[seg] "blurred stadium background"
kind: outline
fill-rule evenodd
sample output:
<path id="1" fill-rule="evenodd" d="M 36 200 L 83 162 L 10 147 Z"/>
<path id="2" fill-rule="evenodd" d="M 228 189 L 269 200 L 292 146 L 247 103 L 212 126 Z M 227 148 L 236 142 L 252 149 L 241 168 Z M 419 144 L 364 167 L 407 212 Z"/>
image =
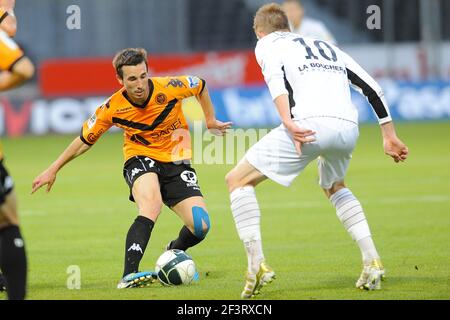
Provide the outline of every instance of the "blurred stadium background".
<path id="1" fill-rule="evenodd" d="M 29 297 L 38 299 L 93 298 L 236 299 L 241 289 L 246 259 L 232 222 L 223 176 L 232 166 L 198 165 L 197 169 L 213 220 L 213 229 L 206 244 L 193 249 L 192 254 L 200 266 L 202 280 L 209 274 L 208 284 L 187 289 L 119 292 L 115 289 L 122 267 L 124 236 L 136 209 L 126 200 L 127 188 L 121 176 L 121 135 L 107 134 L 91 153 L 63 169 L 51 195 L 29 195 L 31 182 L 79 132 L 81 125 L 105 99 L 118 88 L 111 62 L 114 53 L 123 47 L 145 47 L 149 53 L 150 74 L 155 75 L 193 74 L 206 78 L 219 120 L 231 120 L 238 128 L 275 127 L 279 119 L 265 86 L 253 53 L 256 40 L 252 30 L 252 19 L 257 8 L 268 0 L 18 0 L 15 11 L 19 22 L 17 40 L 37 66 L 36 77 L 24 87 L 0 94 L 0 130 L 10 171 L 16 182 L 30 263 Z M 376 239 L 389 270 L 387 290 L 366 296 L 354 290 L 353 283 L 360 271 L 357 249 L 340 226 L 319 188 L 312 188 L 316 178 L 315 168 L 309 168 L 290 190 L 271 184 L 263 185 L 259 191 L 263 211 L 273 211 L 277 214 L 263 213 L 263 233 L 266 237 L 266 254 L 280 275 L 277 285 L 262 298 L 275 299 L 449 299 L 450 283 L 448 246 L 450 233 L 450 170 L 450 0 L 302 0 L 307 16 L 321 20 L 335 36 L 339 46 L 351 54 L 383 87 L 400 135 L 411 148 L 411 157 L 406 166 L 395 167 L 382 155 L 380 138 L 371 109 L 360 95 L 354 94 L 354 103 L 358 108 L 362 125 L 360 146 L 356 151 L 348 178 L 364 204 Z M 172 214 L 159 221 L 146 254 L 145 268 L 152 268 L 163 247 L 178 230 L 179 222 Z M 65 270 L 71 264 L 81 265 L 83 276 L 82 293 L 67 290 Z M 381 10 L 381 30 L 369 30 L 366 25 L 368 5 L 378 5 Z M 80 6 L 81 29 L 69 30 L 66 24 L 70 5 Z M 202 119 L 201 111 L 190 101 L 185 111 L 189 120 Z M 284 229 L 287 220 L 292 228 Z"/>
<path id="2" fill-rule="evenodd" d="M 118 88 L 111 65 L 111 59 L 115 52 L 124 47 L 144 47 L 149 51 L 151 75 L 196 74 L 207 79 L 220 118 L 232 120 L 238 127 L 274 126 L 278 119 L 265 88 L 253 51 L 256 40 L 252 30 L 252 20 L 255 10 L 267 0 L 169 0 L 165 1 L 147 0 L 82 0 L 74 1 L 58 0 L 19 0 L 16 6 L 19 23 L 17 39 L 39 68 L 35 79 L 25 87 L 3 95 L 0 104 L 0 135 L 19 136 L 25 134 L 76 133 L 83 119 L 87 118 L 101 101 Z M 321 20 L 331 30 L 339 45 L 381 82 L 396 120 L 425 120 L 446 119 L 450 118 L 450 0 L 303 0 L 306 15 Z M 81 29 L 69 30 L 66 26 L 69 5 L 79 5 L 81 16 Z M 381 29 L 368 30 L 366 23 L 370 15 L 366 11 L 369 5 L 377 5 L 381 10 Z M 355 104 L 359 107 L 361 122 L 373 121 L 372 113 L 362 97 L 355 95 Z M 187 110 L 190 119 L 198 117 L 198 112 Z"/>

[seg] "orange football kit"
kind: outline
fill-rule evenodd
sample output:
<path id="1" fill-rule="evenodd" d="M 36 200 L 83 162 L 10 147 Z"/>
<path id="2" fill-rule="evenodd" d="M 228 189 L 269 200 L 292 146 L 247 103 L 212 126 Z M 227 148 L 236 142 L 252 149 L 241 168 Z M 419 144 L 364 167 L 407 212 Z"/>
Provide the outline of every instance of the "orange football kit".
<path id="1" fill-rule="evenodd" d="M 179 137 L 173 137 L 173 133 L 178 129 L 185 129 L 187 133 L 188 125 L 182 111 L 182 99 L 201 95 L 205 85 L 205 81 L 197 77 L 191 76 L 182 76 L 180 77 L 152 77 L 148 79 L 150 87 L 150 93 L 146 102 L 142 106 L 137 105 L 130 100 L 124 88 L 116 92 L 101 106 L 97 109 L 94 115 L 83 124 L 80 137 L 85 144 L 92 145 L 113 125 L 124 129 L 124 143 L 123 148 L 125 161 L 135 156 L 145 156 L 161 162 L 173 162 L 192 158 L 190 149 L 180 153 L 175 152 L 180 142 Z"/>

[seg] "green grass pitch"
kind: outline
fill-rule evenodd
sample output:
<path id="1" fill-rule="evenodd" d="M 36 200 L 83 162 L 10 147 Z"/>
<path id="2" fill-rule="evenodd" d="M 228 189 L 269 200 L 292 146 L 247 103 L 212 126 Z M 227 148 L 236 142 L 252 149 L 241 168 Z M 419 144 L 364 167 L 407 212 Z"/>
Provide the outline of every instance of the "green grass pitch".
<path id="1" fill-rule="evenodd" d="M 315 165 L 311 165 L 295 182 L 291 188 L 285 188 L 269 181 L 263 183 L 257 190 L 262 212 L 263 243 L 267 260 L 277 273 L 276 281 L 264 289 L 258 299 L 450 299 L 450 123 L 406 123 L 397 125 L 398 134 L 410 147 L 410 158 L 405 164 L 396 164 L 383 154 L 379 128 L 374 125 L 362 125 L 359 143 L 353 157 L 346 182 L 363 204 L 377 246 L 387 271 L 387 278 L 381 291 L 363 292 L 353 288 L 361 270 L 359 250 L 339 222 L 332 207 L 318 186 Z M 15 180 L 22 226 L 29 262 L 28 299 L 238 299 L 243 286 L 246 264 L 245 252 L 237 234 L 229 208 L 229 202 L 224 177 L 231 165 L 196 165 L 200 184 L 208 205 L 212 226 L 206 241 L 189 251 L 197 263 L 201 278 L 198 283 L 184 287 L 164 287 L 158 284 L 143 289 L 117 290 L 116 286 L 122 274 L 125 235 L 137 212 L 134 204 L 128 201 L 128 189 L 122 177 L 122 134 L 111 134 L 105 136 L 86 154 L 71 163 L 61 171 L 50 195 L 41 190 L 31 197 L 30 192 L 32 179 L 49 165 L 74 137 L 68 136 L 27 137 L 18 139 L 3 139 L 7 167 Z M 182 222 L 166 207 L 156 225 L 140 269 L 151 269 L 166 244 L 178 234 Z M 69 290 L 67 267 L 77 265 L 81 270 L 81 290 Z"/>

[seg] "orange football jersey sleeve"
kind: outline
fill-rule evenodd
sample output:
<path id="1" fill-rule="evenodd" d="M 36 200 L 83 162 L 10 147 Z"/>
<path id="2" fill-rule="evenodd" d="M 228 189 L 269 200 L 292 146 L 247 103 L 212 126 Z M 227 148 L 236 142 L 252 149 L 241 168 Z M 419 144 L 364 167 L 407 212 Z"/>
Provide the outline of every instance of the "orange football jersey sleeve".
<path id="1" fill-rule="evenodd" d="M 8 16 L 8 12 L 2 7 L 0 7 L 0 24 L 2 23 L 4 19 Z"/>
<path id="2" fill-rule="evenodd" d="M 108 102 L 97 109 L 95 113 L 86 121 L 84 123 L 80 135 L 81 140 L 88 145 L 92 145 L 97 142 L 100 137 L 111 127 L 113 123 L 112 124 L 111 118 L 108 111 L 109 107 Z"/>
<path id="3" fill-rule="evenodd" d="M 0 30 L 0 70 L 5 71 L 11 70 L 15 63 L 23 57 L 24 53 L 19 47 L 4 31 Z"/>
<path id="4" fill-rule="evenodd" d="M 200 96 L 204 89 L 206 84 L 206 81 L 198 77 L 194 76 L 182 76 L 178 77 L 168 77 L 164 78 L 165 85 L 164 86 L 169 92 L 179 100 L 193 96 Z"/>

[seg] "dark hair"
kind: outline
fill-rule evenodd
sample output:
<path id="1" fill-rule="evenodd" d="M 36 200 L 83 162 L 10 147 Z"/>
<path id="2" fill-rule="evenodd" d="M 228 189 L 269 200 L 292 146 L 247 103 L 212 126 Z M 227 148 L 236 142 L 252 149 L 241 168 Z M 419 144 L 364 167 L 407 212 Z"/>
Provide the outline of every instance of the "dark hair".
<path id="1" fill-rule="evenodd" d="M 128 48 L 120 51 L 116 54 L 113 60 L 113 65 L 116 71 L 116 73 L 122 80 L 123 76 L 123 72 L 122 67 L 125 66 L 135 66 L 145 61 L 145 63 L 148 68 L 147 61 L 147 53 L 145 49 L 141 48 Z"/>
<path id="2" fill-rule="evenodd" d="M 289 25 L 288 19 L 286 15 L 281 6 L 275 3 L 271 3 L 263 6 L 257 11 L 254 20 L 254 30 L 259 29 L 264 32 L 268 34 L 276 31 L 285 30 L 290 30 Z"/>

